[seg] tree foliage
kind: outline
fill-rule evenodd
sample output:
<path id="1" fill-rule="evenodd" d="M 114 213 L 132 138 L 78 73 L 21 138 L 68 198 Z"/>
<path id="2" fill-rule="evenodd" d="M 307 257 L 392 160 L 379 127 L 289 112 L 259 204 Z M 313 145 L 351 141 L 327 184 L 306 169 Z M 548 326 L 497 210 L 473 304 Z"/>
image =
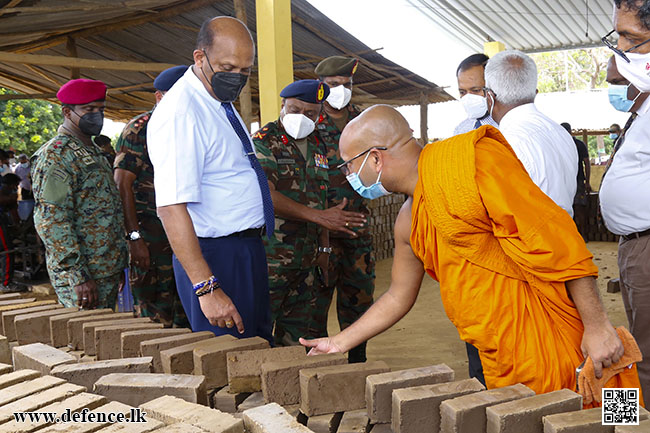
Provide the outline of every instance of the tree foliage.
<path id="1" fill-rule="evenodd" d="M 530 54 L 537 64 L 538 72 L 538 89 L 541 93 L 598 89 L 608 87 L 605 80 L 608 59 L 613 54 L 606 48 L 582 49 L 558 51 Z"/>
<path id="2" fill-rule="evenodd" d="M 0 102 L 0 149 L 12 149 L 19 153 L 25 153 L 30 155 L 56 134 L 57 127 L 64 121 L 59 107 L 47 101 L 39 100 L 9 100 Z M 0 95 L 14 93 L 10 90 L 0 87 Z"/>

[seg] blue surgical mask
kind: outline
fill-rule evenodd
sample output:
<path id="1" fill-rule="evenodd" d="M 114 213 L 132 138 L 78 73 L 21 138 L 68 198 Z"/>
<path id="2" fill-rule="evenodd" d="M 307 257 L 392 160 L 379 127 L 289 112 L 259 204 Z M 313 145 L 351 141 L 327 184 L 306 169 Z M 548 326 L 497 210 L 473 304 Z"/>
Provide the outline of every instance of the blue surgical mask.
<path id="1" fill-rule="evenodd" d="M 639 96 L 640 96 L 641 92 L 632 100 L 629 100 L 627 96 L 628 94 L 629 85 L 610 85 L 608 89 L 608 95 L 610 104 L 617 110 L 623 112 L 628 112 L 632 107 Z"/>
<path id="2" fill-rule="evenodd" d="M 619 137 L 619 134 L 615 133 L 610 133 L 609 136 L 610 139 L 615 140 Z"/>
<path id="3" fill-rule="evenodd" d="M 364 198 L 369 199 L 374 199 L 391 194 L 391 193 L 384 188 L 380 181 L 382 172 L 380 172 L 375 183 L 368 187 L 363 184 L 358 173 L 361 172 L 370 154 L 368 152 L 358 172 L 347 175 L 346 177 L 349 183 L 356 192 Z"/>

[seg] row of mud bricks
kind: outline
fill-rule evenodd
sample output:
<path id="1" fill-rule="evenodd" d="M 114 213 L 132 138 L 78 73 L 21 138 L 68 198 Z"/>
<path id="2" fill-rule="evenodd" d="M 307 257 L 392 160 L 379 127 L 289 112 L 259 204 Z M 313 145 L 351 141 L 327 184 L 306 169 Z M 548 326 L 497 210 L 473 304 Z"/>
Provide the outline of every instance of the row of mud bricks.
<path id="1" fill-rule="evenodd" d="M 522 384 L 487 391 L 476 379 L 455 380 L 453 371 L 444 364 L 392 372 L 382 360 L 350 365 L 343 354 L 307 356 L 303 347 L 269 347 L 268 342 L 260 338 L 239 339 L 183 329 L 165 329 L 147 319 L 134 319 L 130 313 L 115 313 L 109 310 L 78 311 L 55 303 L 0 296 L 2 335 L 0 339 L 0 432 L 151 432 L 316 433 L 390 432 L 401 433 L 447 432 L 452 433 L 609 433 L 650 432 L 650 419 L 642 408 L 640 426 L 602 426 L 600 409 L 582 410 L 582 397 L 568 389 L 538 395 Z M 84 411 L 95 416 L 93 422 L 55 423 L 42 418 L 17 421 L 13 414 L 19 412 L 63 413 Z M 122 414 L 126 418 L 143 416 L 146 421 L 113 423 L 100 416 L 107 413 Z"/>
<path id="2" fill-rule="evenodd" d="M 368 207 L 370 211 L 370 216 L 368 220 L 368 224 L 373 237 L 373 247 L 376 260 L 381 260 L 394 257 L 394 223 L 401 208 L 405 200 L 405 196 L 401 194 L 392 194 L 378 199 L 368 201 Z"/>

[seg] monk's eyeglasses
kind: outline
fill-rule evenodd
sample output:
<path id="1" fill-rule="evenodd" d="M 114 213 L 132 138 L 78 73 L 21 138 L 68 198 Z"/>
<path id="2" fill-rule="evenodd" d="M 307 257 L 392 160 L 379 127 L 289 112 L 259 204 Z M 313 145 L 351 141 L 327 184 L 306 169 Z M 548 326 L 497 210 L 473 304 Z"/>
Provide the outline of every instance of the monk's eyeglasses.
<path id="1" fill-rule="evenodd" d="M 342 173 L 346 176 L 350 174 L 350 170 L 348 166 L 351 162 L 363 156 L 369 152 L 373 150 L 387 150 L 388 148 L 384 146 L 374 146 L 360 153 L 348 160 L 338 165 L 337 168 L 341 170 Z"/>
<path id="2" fill-rule="evenodd" d="M 607 38 L 615 32 L 614 29 L 601 38 L 602 43 L 608 48 L 618 55 L 624 60 L 628 63 L 630 63 L 630 61 L 626 54 L 631 52 L 643 45 L 650 42 L 650 38 L 624 51 L 620 49 L 613 43 Z"/>

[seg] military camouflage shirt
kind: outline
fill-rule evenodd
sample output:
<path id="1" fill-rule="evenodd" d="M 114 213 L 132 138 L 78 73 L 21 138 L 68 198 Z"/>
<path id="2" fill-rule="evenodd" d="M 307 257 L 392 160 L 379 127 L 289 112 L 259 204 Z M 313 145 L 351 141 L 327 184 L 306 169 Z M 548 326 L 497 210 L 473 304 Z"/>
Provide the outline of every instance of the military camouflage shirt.
<path id="1" fill-rule="evenodd" d="M 329 167 L 329 173 L 328 171 L 330 185 L 328 191 L 328 206 L 331 207 L 338 205 L 346 197 L 349 202 L 345 210 L 354 211 L 369 214 L 366 202 L 359 194 L 355 192 L 349 184 L 345 176 L 337 166 L 344 162 L 340 155 L 339 148 L 339 142 L 342 131 L 337 126 L 332 118 L 324 112 L 321 115 L 317 124 L 317 129 L 325 143 L 327 150 L 327 156 Z M 348 122 L 359 115 L 361 111 L 355 105 L 349 104 L 346 108 L 348 111 Z M 358 229 L 353 229 L 361 235 L 369 234 L 368 226 Z M 349 238 L 348 235 L 332 232 L 329 236 Z"/>
<path id="2" fill-rule="evenodd" d="M 116 144 L 117 153 L 114 164 L 114 168 L 124 169 L 132 173 L 136 176 L 133 186 L 137 216 L 140 221 L 143 217 L 157 218 L 154 185 L 154 175 L 153 166 L 149 158 L 147 147 L 147 126 L 152 110 L 134 118 L 126 125 Z"/>
<path id="3" fill-rule="evenodd" d="M 259 161 L 264 170 L 269 181 L 274 185 L 276 190 L 296 202 L 315 209 L 326 209 L 328 182 L 328 167 L 325 147 L 317 132 L 313 132 L 306 138 L 307 144 L 306 159 L 302 154 L 295 140 L 286 133 L 279 121 L 269 123 L 252 136 Z M 315 224 L 302 221 L 286 219 L 276 216 L 275 238 L 267 241 L 266 247 L 269 266 L 280 265 L 284 267 L 301 268 L 306 269 L 312 266 L 317 255 L 319 226 Z"/>
<path id="4" fill-rule="evenodd" d="M 46 248 L 47 267 L 53 284 L 58 287 L 76 286 L 86 281 L 111 276 L 123 270 L 127 264 L 127 252 L 124 234 L 122 205 L 112 174 L 110 165 L 97 146 L 88 146 L 74 137 L 60 133 L 36 151 L 32 159 L 33 192 L 35 201 L 34 218 L 35 226 Z"/>

